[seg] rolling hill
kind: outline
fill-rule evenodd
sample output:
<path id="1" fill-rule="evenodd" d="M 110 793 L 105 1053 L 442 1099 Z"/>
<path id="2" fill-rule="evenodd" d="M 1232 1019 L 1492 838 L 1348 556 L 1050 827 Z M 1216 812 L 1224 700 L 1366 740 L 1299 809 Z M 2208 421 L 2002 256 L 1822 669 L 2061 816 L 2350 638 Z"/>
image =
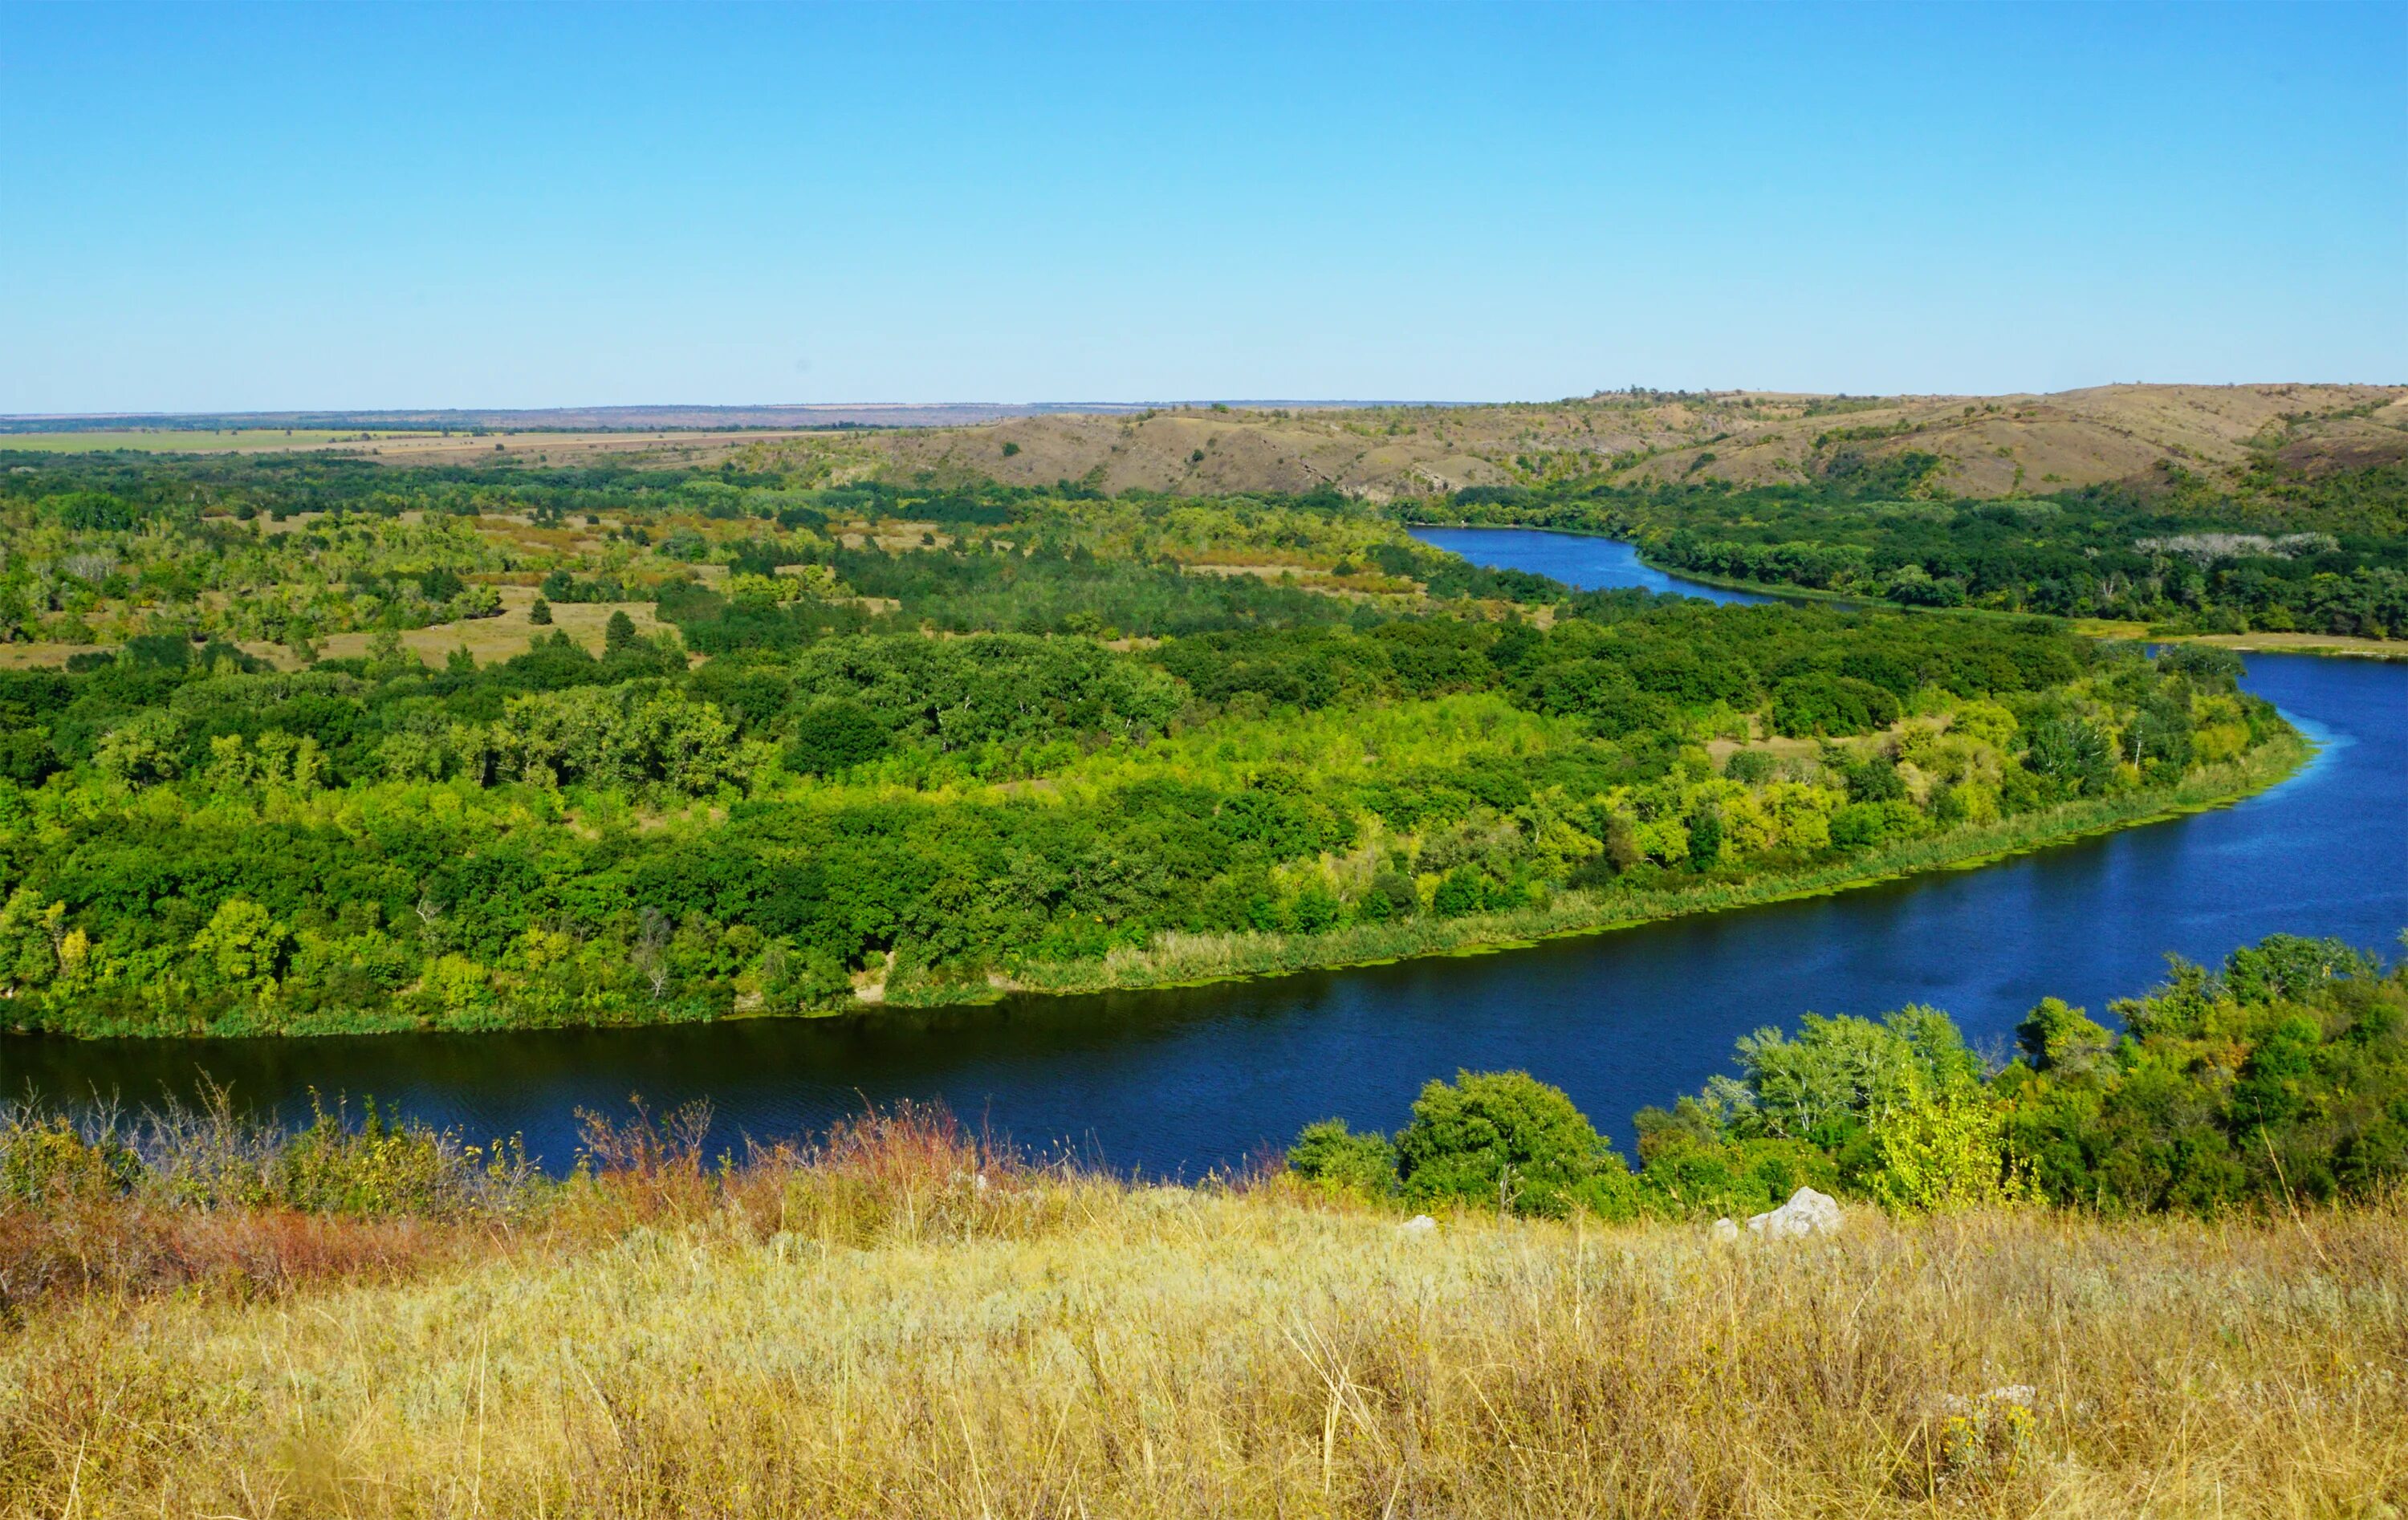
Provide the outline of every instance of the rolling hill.
<path id="1" fill-rule="evenodd" d="M 179 430 L 213 426 L 245 432 L 224 444 L 254 452 L 293 447 L 275 428 L 409 430 L 416 436 L 317 439 L 309 448 L 371 454 L 389 464 L 624 464 L 684 467 L 726 463 L 793 470 L 838 480 L 889 474 L 1042 487 L 1071 480 L 1113 492 L 1136 488 L 1186 495 L 1333 489 L 1376 500 L 1570 479 L 1615 483 L 1723 480 L 1738 485 L 1914 472 L 1928 489 L 1981 499 L 2187 474 L 2218 484 L 2255 466 L 2309 476 L 2408 461 L 2408 386 L 2289 384 L 2114 385 L 2045 394 L 1865 396 L 1746 392 L 1612 392 L 1554 402 L 1469 405 L 1318 403 L 715 407 L 662 406 L 501 412 L 445 411 L 264 414 L 241 418 L 0 419 L 0 431 L 36 447 L 32 430 L 154 429 L 128 446 L 174 452 Z"/>
<path id="2" fill-rule="evenodd" d="M 1376 499 L 1579 477 L 1631 485 L 1654 480 L 1724 480 L 1739 485 L 1808 480 L 1881 467 L 1913 454 L 1932 456 L 1932 482 L 1959 496 L 1993 497 L 2159 477 L 2172 468 L 2216 480 L 2269 456 L 2308 474 L 2408 459 L 2408 387 L 2271 384 L 2240 386 L 2122 385 L 2041 395 L 1859 397 L 1746 393 L 1612 393 L 1553 403 L 1460 406 L 1166 408 L 1110 415 L 1060 412 L 838 440 L 808 437 L 763 441 L 743 452 L 760 462 L 800 463 L 816 455 L 841 474 L 884 468 L 1036 486 L 1070 479 L 1113 492 L 1133 487 L 1183 494 L 1334 489 Z"/>

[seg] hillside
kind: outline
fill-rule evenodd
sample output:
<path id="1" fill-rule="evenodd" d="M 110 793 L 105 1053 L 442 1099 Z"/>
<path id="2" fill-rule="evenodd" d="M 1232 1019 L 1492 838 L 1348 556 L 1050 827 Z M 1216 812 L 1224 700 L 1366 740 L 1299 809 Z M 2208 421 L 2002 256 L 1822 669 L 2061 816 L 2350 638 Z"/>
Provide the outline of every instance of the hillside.
<path id="1" fill-rule="evenodd" d="M 1065 480 L 1185 495 L 1336 490 L 1375 500 L 1572 479 L 1627 485 L 1684 479 L 1750 484 L 1883 474 L 1917 454 L 1939 461 L 1925 481 L 1958 496 L 1985 498 L 2156 479 L 2174 467 L 2220 484 L 2252 463 L 2311 475 L 2408 460 L 2408 386 L 2259 384 L 2236 386 L 2116 385 L 2047 394 L 1859 397 L 1747 392 L 1607 393 L 1557 402 L 1460 405 L 1331 403 L 945 405 L 592 408 L 523 411 L 403 411 L 168 418 L 0 419 L 0 447 L 354 452 L 389 464 L 711 466 L 730 462 L 843 480 L 888 474 L 1048 487 Z"/>
<path id="2" fill-rule="evenodd" d="M 1162 409 L 1120 415 L 1058 413 L 841 439 L 798 438 L 755 443 L 740 454 L 762 463 L 824 460 L 832 470 L 861 472 L 871 459 L 904 471 L 1033 486 L 1084 479 L 1109 492 L 1138 488 L 1187 495 L 1332 488 L 1375 499 L 1574 478 L 1630 484 L 1683 479 L 1762 483 L 1876 472 L 1912 453 L 1939 459 L 1930 482 L 1960 496 L 1993 497 L 2153 478 L 2171 466 L 2213 479 L 2228 478 L 2263 453 L 2306 474 L 2408 459 L 2408 387 L 2271 384 L 2242 386 L 2124 385 L 2042 395 L 1842 397 L 1749 393 L 1614 393 L 1562 402 L 1460 407 Z"/>
<path id="3" fill-rule="evenodd" d="M 2028 1208 L 1914 1216 L 1851 1205 L 1836 1238 L 1716 1243 L 1699 1224 L 1536 1220 L 1443 1209 L 1431 1228 L 1282 1183 L 1151 1188 L 1066 1168 L 1027 1169 L 939 1127 L 867 1120 L 810 1157 L 783 1152 L 705 1174 L 692 1148 L 656 1144 L 527 1205 L 503 1173 L 455 1212 L 395 1212 L 387 1202 L 419 1140 L 400 1133 L 312 1150 L 319 1170 L 368 1181 L 372 1207 L 191 1209 L 136 1198 L 0 1200 L 0 1247 L 63 1265 L 0 1325 L 0 1514 L 649 1515 L 1961 1515 L 2164 1516 L 2388 1515 L 2408 1473 L 2396 1369 L 2403 1218 L 2398 1206 L 2124 1222 Z"/>

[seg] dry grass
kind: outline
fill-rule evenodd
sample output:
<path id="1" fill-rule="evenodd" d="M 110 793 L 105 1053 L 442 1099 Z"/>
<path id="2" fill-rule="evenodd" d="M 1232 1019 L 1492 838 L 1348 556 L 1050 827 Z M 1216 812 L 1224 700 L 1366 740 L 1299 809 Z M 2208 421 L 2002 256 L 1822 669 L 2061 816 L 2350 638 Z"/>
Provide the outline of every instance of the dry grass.
<path id="1" fill-rule="evenodd" d="M 504 610 L 495 617 L 437 624 L 402 632 L 401 642 L 428 664 L 439 666 L 453 649 L 467 648 L 480 665 L 497 663 L 524 652 L 536 639 L 564 631 L 590 652 L 602 652 L 607 624 L 612 613 L 625 612 L 640 636 L 649 638 L 667 629 L 651 602 L 587 603 L 552 603 L 551 626 L 532 624 L 528 614 L 538 595 L 533 587 L 496 585 Z M 320 640 L 320 652 L 326 657 L 346 657 L 367 653 L 374 635 L 364 631 L 334 635 Z M 246 651 L 291 664 L 289 652 L 270 644 L 245 644 Z"/>
<path id="2" fill-rule="evenodd" d="M 2403 656 L 2401 640 L 2320 633 L 2268 631 L 2228 635 L 2151 635 L 2148 624 L 2134 621 L 2084 618 L 2069 620 L 2070 627 L 2085 637 L 2206 644 L 2244 652 L 2313 653 L 2397 659 Z"/>
<path id="3" fill-rule="evenodd" d="M 565 632 L 590 652 L 602 652 L 609 618 L 615 612 L 625 612 L 640 636 L 650 638 L 668 629 L 651 602 L 552 604 L 552 624 L 545 627 L 530 622 L 530 611 L 538 593 L 531 587 L 504 584 L 495 586 L 504 610 L 495 617 L 438 624 L 400 632 L 401 644 L 427 664 L 439 667 L 453 650 L 466 647 L 480 665 L 496 664 L 526 652 L 533 642 L 556 631 Z M 60 667 L 75 653 L 115 651 L 116 645 L 32 641 L 0 645 L 0 668 Z M 369 652 L 375 635 L 371 630 L 333 634 L 318 640 L 318 653 L 326 658 L 354 657 Z M 285 646 L 264 640 L 241 640 L 237 647 L 282 669 L 299 669 L 303 665 Z"/>
<path id="4" fill-rule="evenodd" d="M 616 431 L 513 431 L 473 434 L 309 432 L 57 434 L 0 436 L 0 449 L 335 450 L 394 465 L 706 467 L 726 462 L 793 468 L 822 483 L 885 471 L 1042 487 L 1100 468 L 1107 490 L 1135 486 L 1183 495 L 1340 488 L 1379 499 L 1509 480 L 1531 456 L 1620 457 L 1620 482 L 1719 479 L 1742 485 L 1794 480 L 1824 431 L 1854 429 L 1875 456 L 1914 450 L 1943 455 L 1950 490 L 1980 499 L 2149 477 L 2161 463 L 2214 471 L 2240 463 L 2248 445 L 2290 418 L 2300 422 L 2283 457 L 2310 472 L 2400 458 L 2408 388 L 2277 383 L 2231 385 L 2114 385 L 2041 395 L 1898 395 L 1818 413 L 1806 394 L 1742 393 L 1459 407 L 1165 408 L 1096 414 L 1052 413 L 982 421 L 982 409 L 836 409 L 794 418 L 682 408 L 550 414 L 563 430 L 607 420 Z M 842 433 L 825 427 L 843 416 L 919 426 Z"/>
<path id="5" fill-rule="evenodd" d="M 2408 1481 L 2408 1312 L 2401 1207 L 2251 1222 L 2114 1225 L 2035 1211 L 1896 1223 L 1861 1210 L 1836 1240 L 1717 1247 L 1694 1227 L 1448 1218 L 1431 1234 L 1272 1182 L 1197 1190 L 1134 1186 L 985 1154 L 944 1125 L 905 1119 L 870 1122 L 809 1158 L 783 1152 L 712 1177 L 678 1145 L 623 1148 L 607 1176 L 566 1187 L 536 1225 L 461 1226 L 400 1281 L 292 1280 L 266 1293 L 81 1294 L 38 1303 L 0 1338 L 0 1512 L 9 1515 L 1086 1514 L 2390 1515 Z"/>
<path id="6" fill-rule="evenodd" d="M 1106 490 L 1138 487 L 1191 495 L 1233 491 L 1309 491 L 1328 484 L 1380 499 L 1521 479 L 1522 461 L 1547 456 L 1623 461 L 1612 472 L 1619 483 L 1716 479 L 1745 486 L 1798 480 L 1825 432 L 1856 430 L 1857 446 L 1877 456 L 1916 450 L 1942 455 L 1950 491 L 1980 499 L 2148 477 L 2161 462 L 2215 472 L 2243 461 L 2248 444 L 2286 416 L 2303 419 L 2298 463 L 2312 469 L 2331 462 L 2397 457 L 2403 437 L 2395 423 L 2407 392 L 2399 387 L 2276 385 L 2117 385 L 2046 395 L 1885 397 L 1834 415 L 1813 412 L 1808 396 L 1736 393 L 1678 397 L 1603 396 L 1582 401 L 1437 409 L 1164 410 L 1140 416 L 1051 414 L 975 426 L 878 433 L 862 444 L 906 473 L 927 468 L 947 479 L 990 476 L 1014 485 L 1042 486 L 1100 468 Z M 761 443 L 753 458 L 801 461 L 832 445 L 822 439 Z"/>

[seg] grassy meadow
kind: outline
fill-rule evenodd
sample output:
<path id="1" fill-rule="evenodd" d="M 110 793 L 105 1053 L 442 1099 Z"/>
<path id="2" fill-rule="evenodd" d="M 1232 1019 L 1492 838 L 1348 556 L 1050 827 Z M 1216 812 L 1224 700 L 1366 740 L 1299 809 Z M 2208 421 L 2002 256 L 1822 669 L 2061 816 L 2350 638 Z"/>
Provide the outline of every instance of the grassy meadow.
<path id="1" fill-rule="evenodd" d="M 624 1131 L 595 1169 L 526 1197 L 507 1187 L 463 1210 L 387 1218 L 110 1201 L 83 1212 L 0 1210 L 0 1256 L 17 1291 L 0 1336 L 0 1515 L 2390 1515 L 2408 1492 L 2408 1212 L 2401 1205 L 2110 1224 L 2041 1208 L 1897 1219 L 1859 1206 L 1835 1239 L 1717 1243 L 1695 1224 L 1605 1225 L 1450 1212 L 1431 1229 L 1269 1176 L 1183 1188 L 1148 1186 L 989 1153 L 938 1117 L 868 1119 L 813 1153 L 773 1152 L 716 1170 L 652 1130 Z"/>

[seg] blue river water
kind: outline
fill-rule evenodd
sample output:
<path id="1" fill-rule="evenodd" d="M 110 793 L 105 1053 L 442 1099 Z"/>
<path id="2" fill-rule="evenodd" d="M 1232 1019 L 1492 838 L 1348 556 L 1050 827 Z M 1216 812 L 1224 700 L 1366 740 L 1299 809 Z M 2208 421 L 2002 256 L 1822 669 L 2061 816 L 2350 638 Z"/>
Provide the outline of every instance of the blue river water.
<path id="1" fill-rule="evenodd" d="M 1412 529 L 1415 538 L 1492 568 L 1522 570 L 1548 576 L 1582 590 L 1635 588 L 1654 592 L 1671 592 L 1720 604 L 1752 604 L 1774 599 L 1765 595 L 1710 585 L 1658 570 L 1641 562 L 1634 545 L 1606 538 L 1516 528 L 1432 528 Z"/>
<path id="2" fill-rule="evenodd" d="M 635 1093 L 655 1107 L 710 1098 L 724 1140 L 792 1137 L 871 1102 L 940 1098 L 968 1123 L 1037 1149 L 1068 1148 L 1104 1164 L 1187 1178 L 1242 1164 L 1321 1116 L 1393 1128 L 1424 1081 L 1467 1068 L 1523 1068 L 1560 1086 L 1626 1144 L 1630 1114 L 1726 1071 L 1736 1037 L 1807 1011 L 1872 1013 L 1917 1001 L 1949 1010 L 1978 1043 L 1999 1044 L 2037 999 L 2055 994 L 2097 1011 L 2161 980 L 2170 953 L 2205 963 L 2273 931 L 2334 937 L 2395 956 L 2408 916 L 2408 667 L 2309 656 L 2250 655 L 2247 686 L 2279 704 L 2322 748 L 2302 773 L 2234 807 L 2065 845 L 1974 870 L 1943 872 L 1812 899 L 1548 942 L 1532 948 L 1204 987 L 1068 998 L 1016 997 L 995 1007 L 662 1028 L 203 1042 L 0 1040 L 0 1091 L 74 1100 L 112 1094 L 133 1104 L 191 1090 L 201 1072 L 254 1103 L 306 1111 L 308 1090 L 374 1096 L 476 1137 L 519 1134 L 552 1166 L 572 1157 L 577 1107 L 619 1113 Z M 1468 529 L 1431 538 L 1485 563 L 1540 569 L 1572 582 L 1688 590 L 1597 538 Z"/>

